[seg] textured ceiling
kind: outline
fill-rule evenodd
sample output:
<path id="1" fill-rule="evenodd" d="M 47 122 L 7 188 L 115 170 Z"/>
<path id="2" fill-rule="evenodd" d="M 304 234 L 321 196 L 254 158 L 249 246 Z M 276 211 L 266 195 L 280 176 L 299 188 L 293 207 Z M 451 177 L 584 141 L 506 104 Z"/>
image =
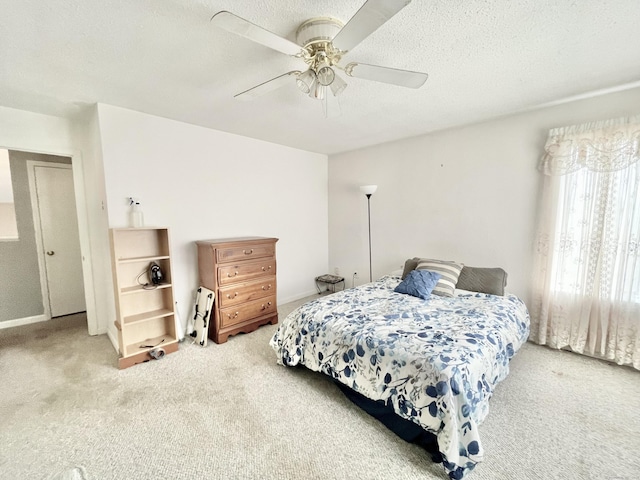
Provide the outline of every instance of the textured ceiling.
<path id="1" fill-rule="evenodd" d="M 260 0 L 256 1 L 148 0 L 0 0 L 0 105 L 54 115 L 72 116 L 88 104 L 100 102 L 316 152 L 334 153 L 488 119 L 570 97 L 640 81 L 640 0 L 415 0 L 349 53 L 347 60 L 426 72 L 431 76 L 422 88 L 415 90 L 353 78 L 340 98 L 342 116 L 325 120 L 320 103 L 305 96 L 292 84 L 250 102 L 235 100 L 232 95 L 288 71 L 305 68 L 303 62 L 212 26 L 208 20 L 218 10 L 230 11 L 294 42 L 296 27 L 310 17 L 331 16 L 346 22 L 361 6 L 364 0 Z"/>

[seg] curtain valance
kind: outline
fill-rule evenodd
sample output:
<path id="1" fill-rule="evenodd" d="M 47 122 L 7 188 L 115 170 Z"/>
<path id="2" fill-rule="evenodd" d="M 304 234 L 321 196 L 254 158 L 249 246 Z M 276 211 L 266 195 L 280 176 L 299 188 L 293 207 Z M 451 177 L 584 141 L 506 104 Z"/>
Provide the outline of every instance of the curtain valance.
<path id="1" fill-rule="evenodd" d="M 603 172 L 620 170 L 640 160 L 640 115 L 632 117 L 596 122 L 553 129 L 549 132 L 549 136 L 545 147 L 545 153 L 540 162 L 539 169 L 546 175 L 564 175 L 585 168 L 590 170 Z"/>

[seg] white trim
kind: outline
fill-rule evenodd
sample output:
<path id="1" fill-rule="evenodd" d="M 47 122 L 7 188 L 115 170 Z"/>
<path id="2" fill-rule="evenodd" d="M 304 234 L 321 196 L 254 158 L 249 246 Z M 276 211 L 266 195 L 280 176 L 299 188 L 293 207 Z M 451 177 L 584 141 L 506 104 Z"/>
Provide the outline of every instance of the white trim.
<path id="1" fill-rule="evenodd" d="M 27 317 L 16 319 L 4 321 L 0 322 L 0 330 L 2 329 L 20 326 L 52 320 L 44 315 L 37 315 L 35 316 Z"/>
<path id="2" fill-rule="evenodd" d="M 610 94 L 619 92 L 635 88 L 640 87 L 640 81 L 639 81 L 629 83 L 608 88 L 596 90 L 551 101 L 540 104 L 514 112 L 514 114 L 524 112 L 547 108 L 563 104 Z"/>
<path id="3" fill-rule="evenodd" d="M 106 333 L 113 346 L 117 353 L 118 352 L 119 354 L 119 350 L 118 341 L 114 336 L 112 331 L 108 329 Z"/>
<path id="4" fill-rule="evenodd" d="M 84 171 L 80 153 L 76 153 L 72 158 L 72 163 L 76 211 L 82 261 L 85 298 L 88 331 L 89 335 L 97 335 L 106 333 L 106 325 L 101 328 L 98 323 L 94 285 L 93 279 L 92 258 L 90 243 L 88 221 L 88 214 L 86 206 L 85 188 Z"/>
<path id="5" fill-rule="evenodd" d="M 282 305 L 313 295 L 320 296 L 318 293 L 317 289 L 311 291 L 299 294 L 294 295 L 294 296 L 281 299 L 278 299 L 278 305 Z"/>

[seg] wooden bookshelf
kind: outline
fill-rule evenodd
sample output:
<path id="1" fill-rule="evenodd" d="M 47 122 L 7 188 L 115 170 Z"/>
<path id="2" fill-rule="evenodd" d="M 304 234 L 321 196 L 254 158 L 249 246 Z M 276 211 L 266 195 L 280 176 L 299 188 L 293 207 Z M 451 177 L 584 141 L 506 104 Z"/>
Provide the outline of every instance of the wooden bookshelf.
<path id="1" fill-rule="evenodd" d="M 166 355 L 177 350 L 177 341 L 175 315 L 175 305 L 173 291 L 169 232 L 167 228 L 115 228 L 110 231 L 114 288 L 116 300 L 116 319 L 115 324 L 118 330 L 120 357 L 118 363 L 120 369 L 153 359 L 152 355 L 162 349 Z M 152 261 L 160 265 L 164 277 L 163 282 L 157 285 L 152 285 L 147 272 Z"/>

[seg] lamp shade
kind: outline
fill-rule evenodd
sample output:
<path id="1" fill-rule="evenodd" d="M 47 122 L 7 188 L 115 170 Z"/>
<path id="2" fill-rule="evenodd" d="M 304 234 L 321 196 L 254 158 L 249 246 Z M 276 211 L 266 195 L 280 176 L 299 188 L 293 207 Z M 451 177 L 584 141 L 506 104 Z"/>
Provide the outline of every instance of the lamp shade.
<path id="1" fill-rule="evenodd" d="M 347 86 L 347 83 L 340 77 L 336 74 L 335 75 L 334 81 L 330 84 L 330 88 L 333 93 L 333 95 L 337 97 L 337 96 L 341 94 Z"/>
<path id="2" fill-rule="evenodd" d="M 315 83 L 308 95 L 309 95 L 309 97 L 314 99 L 323 100 L 325 97 L 326 92 L 327 88 L 328 87 L 324 86 L 318 82 L 315 82 Z"/>
<path id="3" fill-rule="evenodd" d="M 365 186 L 360 186 L 360 191 L 366 195 L 372 195 L 377 189 L 377 185 L 367 185 Z"/>
<path id="4" fill-rule="evenodd" d="M 296 82 L 298 87 L 303 93 L 308 94 L 311 92 L 316 82 L 316 74 L 311 68 L 306 71 L 298 75 Z"/>
<path id="5" fill-rule="evenodd" d="M 327 86 L 331 85 L 335 78 L 335 72 L 328 66 L 323 66 L 317 70 L 317 82 L 323 86 Z"/>

